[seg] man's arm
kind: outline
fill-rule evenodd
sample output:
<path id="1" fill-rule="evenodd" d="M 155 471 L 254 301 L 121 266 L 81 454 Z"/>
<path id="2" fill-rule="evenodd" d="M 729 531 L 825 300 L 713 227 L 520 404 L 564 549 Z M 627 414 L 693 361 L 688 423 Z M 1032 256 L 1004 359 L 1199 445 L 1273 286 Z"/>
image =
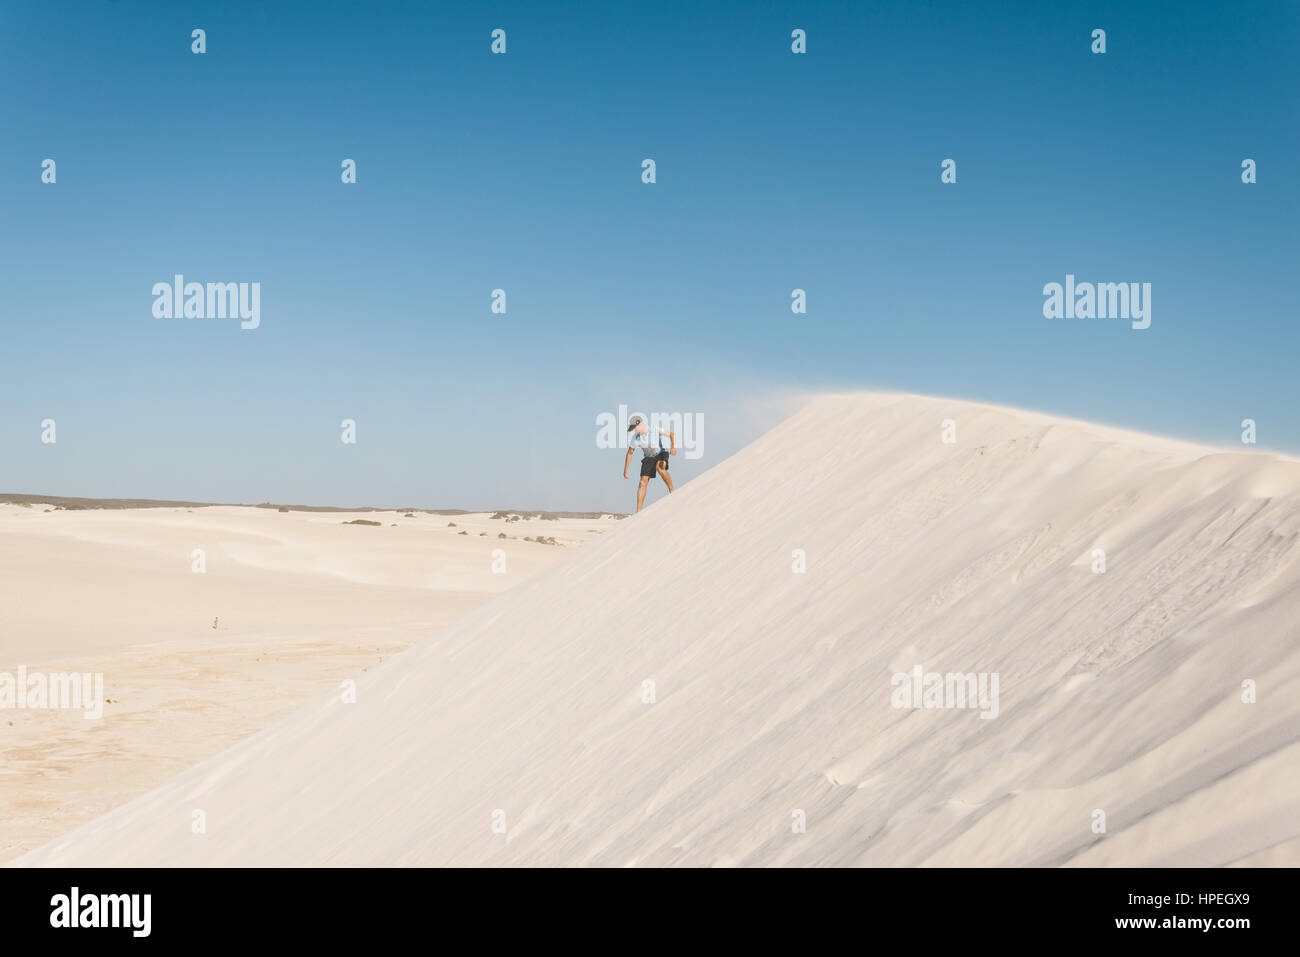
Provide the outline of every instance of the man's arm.
<path id="1" fill-rule="evenodd" d="M 677 454 L 677 449 L 675 433 L 669 431 L 664 432 L 669 436 L 671 444 L 671 449 L 670 454 L 673 455 Z"/>
<path id="2" fill-rule="evenodd" d="M 628 478 L 628 468 L 633 455 L 634 450 L 632 446 L 628 446 L 623 472 L 624 478 Z"/>

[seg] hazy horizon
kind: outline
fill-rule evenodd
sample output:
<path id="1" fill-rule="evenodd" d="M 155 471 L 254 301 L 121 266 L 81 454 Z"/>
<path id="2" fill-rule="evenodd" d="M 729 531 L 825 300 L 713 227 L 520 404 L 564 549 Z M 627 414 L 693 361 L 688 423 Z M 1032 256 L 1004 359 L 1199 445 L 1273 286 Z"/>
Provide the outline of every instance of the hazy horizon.
<path id="1" fill-rule="evenodd" d="M 94 502 L 139 501 L 169 507 L 188 505 L 208 507 L 232 506 L 239 507 L 286 506 L 311 510 L 334 511 L 396 511 L 410 509 L 439 513 L 540 512 L 577 514 L 600 513 L 629 514 L 632 508 L 588 509 L 514 504 L 498 505 L 417 502 L 385 503 L 368 502 L 352 503 L 309 501 L 299 499 L 234 501 L 135 496 L 108 496 L 36 491 L 9 490 L 0 492 L 0 501 L 22 498 L 33 499 L 43 496 L 50 500 L 82 500 Z M 859 389 L 855 390 L 831 390 L 799 396 L 793 403 L 791 414 L 816 399 L 839 395 L 895 395 L 899 397 L 932 398 L 960 403 L 971 403 L 1009 411 L 1027 412 L 1056 417 L 1063 423 L 1076 423 L 1129 433 L 1135 436 L 1203 446 L 1208 453 L 1260 454 L 1295 461 L 1300 457 L 1280 450 L 1233 444 L 1229 442 L 1209 443 L 1185 436 L 1158 433 L 1132 428 L 1121 423 L 1085 420 L 1063 413 L 952 396 L 922 396 L 902 391 Z M 635 455 L 629 474 L 634 476 L 639 455 Z M 730 457 L 737 449 L 718 460 Z"/>

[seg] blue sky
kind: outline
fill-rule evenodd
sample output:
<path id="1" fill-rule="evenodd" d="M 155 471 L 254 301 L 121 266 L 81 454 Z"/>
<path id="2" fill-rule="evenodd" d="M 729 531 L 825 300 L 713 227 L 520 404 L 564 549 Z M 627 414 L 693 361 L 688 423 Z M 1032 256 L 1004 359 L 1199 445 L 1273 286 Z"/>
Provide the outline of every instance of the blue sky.
<path id="1" fill-rule="evenodd" d="M 673 462 L 685 480 L 759 436 L 807 392 L 874 388 L 971 397 L 1220 444 L 1237 443 L 1242 418 L 1258 421 L 1260 448 L 1300 453 L 1297 306 L 1300 8 L 1292 3 L 664 3 L 646 4 L 0 3 L 0 450 L 0 491 L 256 502 L 630 510 L 620 451 L 595 448 L 595 416 L 620 406 L 704 415 L 704 457 Z M 1152 328 L 1134 332 L 1122 321 L 1044 319 L 1042 286 L 1070 273 L 1082 280 L 1152 283 Z M 151 287 L 179 272 L 189 280 L 261 282 L 262 325 L 153 317 Z M 807 290 L 808 315 L 790 313 L 791 289 Z M 489 312 L 492 289 L 507 290 L 507 315 Z M 957 160 L 957 184 L 940 184 L 942 159 Z M 489 53 L 495 27 L 507 30 L 507 55 Z M 358 443 L 340 443 L 342 419 L 357 420 Z M 808 53 L 790 53 L 793 28 L 807 30 Z M 340 183 L 342 159 L 357 160 L 357 184 Z M 1107 30 L 1107 53 L 1091 54 L 1091 30 Z M 1240 182 L 1244 157 L 1258 162 L 1258 183 Z M 207 53 L 190 53 L 193 28 L 207 30 Z M 44 418 L 57 421 L 57 444 L 39 442 Z M 657 183 L 640 182 L 644 157 L 657 161 Z M 57 183 L 40 182 L 44 158 L 57 161 Z"/>

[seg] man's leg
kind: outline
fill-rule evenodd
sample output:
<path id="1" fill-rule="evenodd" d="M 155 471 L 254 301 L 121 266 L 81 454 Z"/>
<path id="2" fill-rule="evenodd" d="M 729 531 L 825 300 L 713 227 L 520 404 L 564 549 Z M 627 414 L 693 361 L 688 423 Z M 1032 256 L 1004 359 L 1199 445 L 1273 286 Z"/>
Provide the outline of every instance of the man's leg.
<path id="1" fill-rule="evenodd" d="M 656 466 L 657 472 L 667 485 L 670 493 L 674 491 L 672 481 L 670 477 L 668 469 L 663 462 L 658 462 Z"/>
<path id="2" fill-rule="evenodd" d="M 640 476 L 637 494 L 637 512 L 641 511 L 642 509 L 649 481 L 649 476 Z"/>

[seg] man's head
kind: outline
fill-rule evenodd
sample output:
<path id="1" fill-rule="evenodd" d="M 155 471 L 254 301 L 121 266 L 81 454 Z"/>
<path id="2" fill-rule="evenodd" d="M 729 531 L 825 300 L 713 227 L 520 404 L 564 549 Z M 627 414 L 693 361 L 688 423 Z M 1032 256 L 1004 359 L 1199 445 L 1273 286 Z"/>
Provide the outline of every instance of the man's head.
<path id="1" fill-rule="evenodd" d="M 633 415 L 629 420 L 627 431 L 630 433 L 634 431 L 639 435 L 645 435 L 648 431 L 648 427 L 642 417 L 638 415 Z"/>

